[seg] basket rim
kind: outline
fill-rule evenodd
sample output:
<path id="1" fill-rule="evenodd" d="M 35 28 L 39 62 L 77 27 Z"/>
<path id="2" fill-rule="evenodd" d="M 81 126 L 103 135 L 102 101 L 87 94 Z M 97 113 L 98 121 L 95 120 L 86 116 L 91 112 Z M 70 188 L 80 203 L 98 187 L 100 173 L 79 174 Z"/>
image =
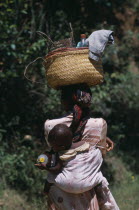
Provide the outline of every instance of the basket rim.
<path id="1" fill-rule="evenodd" d="M 53 51 L 52 51 L 45 56 L 45 60 L 46 59 L 52 56 L 63 52 L 64 54 L 64 52 L 73 51 L 80 51 L 88 49 L 89 51 L 88 47 L 82 47 L 78 48 L 59 48 Z"/>

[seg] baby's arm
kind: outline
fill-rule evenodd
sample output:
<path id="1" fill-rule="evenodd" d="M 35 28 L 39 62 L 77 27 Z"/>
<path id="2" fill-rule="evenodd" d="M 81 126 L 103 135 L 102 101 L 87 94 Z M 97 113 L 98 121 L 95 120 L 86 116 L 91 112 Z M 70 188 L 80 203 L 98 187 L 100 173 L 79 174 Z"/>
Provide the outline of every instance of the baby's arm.
<path id="1" fill-rule="evenodd" d="M 49 153 L 48 151 L 43 154 L 47 155 L 48 159 L 48 163 L 46 164 L 40 162 L 40 163 L 35 164 L 35 167 L 36 165 L 39 169 L 43 170 L 46 170 L 51 172 L 55 174 L 57 174 L 61 172 L 63 166 L 62 162 L 59 158 L 58 154 L 53 152 L 53 151 L 52 149 Z"/>
<path id="2" fill-rule="evenodd" d="M 43 194 L 48 195 L 50 188 L 53 184 L 49 183 L 46 179 L 44 187 Z"/>
<path id="3" fill-rule="evenodd" d="M 62 169 L 63 165 L 62 167 L 62 162 L 63 161 L 59 160 L 56 165 L 57 166 L 47 168 L 46 170 L 47 170 L 52 173 L 56 175 L 60 173 Z M 50 187 L 54 184 L 47 181 L 49 180 L 46 180 L 44 187 L 44 194 L 46 194 L 46 195 L 49 193 Z"/>
<path id="4" fill-rule="evenodd" d="M 56 166 L 52 167 L 49 167 L 47 170 L 55 174 L 57 174 L 61 172 L 63 165 L 61 160 L 59 159 L 57 162 Z"/>

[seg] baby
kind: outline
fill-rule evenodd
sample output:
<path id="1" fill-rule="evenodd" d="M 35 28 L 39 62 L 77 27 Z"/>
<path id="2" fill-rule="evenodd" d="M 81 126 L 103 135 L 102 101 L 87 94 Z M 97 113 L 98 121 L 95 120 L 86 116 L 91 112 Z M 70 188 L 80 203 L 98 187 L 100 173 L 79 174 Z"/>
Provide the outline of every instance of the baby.
<path id="1" fill-rule="evenodd" d="M 103 209 L 110 209 L 117 210 L 119 209 L 108 187 L 107 180 L 103 176 L 100 170 L 101 165 L 103 160 L 101 150 L 96 146 L 90 146 L 90 144 L 83 141 L 80 141 L 76 143 L 72 143 L 72 133 L 69 127 L 63 124 L 57 124 L 49 133 L 48 137 L 48 141 L 53 151 L 57 154 L 56 163 L 55 167 L 45 166 L 48 171 L 47 182 L 46 182 L 44 191 L 48 192 L 51 185 L 54 184 L 64 191 L 70 193 L 79 194 L 90 190 L 94 188 L 96 193 L 99 205 Z"/>
<path id="2" fill-rule="evenodd" d="M 102 160 L 102 155 L 100 150 L 94 146 L 91 147 L 90 144 L 83 141 L 80 141 L 76 143 L 72 143 L 72 133 L 71 131 L 66 125 L 62 124 L 58 124 L 51 130 L 48 137 L 48 141 L 54 152 L 58 152 L 59 158 L 55 167 L 49 168 L 49 172 L 48 174 L 47 181 L 56 185 L 61 189 L 67 192 L 76 194 L 85 192 L 93 188 L 99 184 L 105 179 L 102 174 L 100 170 L 100 168 L 102 164 L 103 158 Z M 59 173 L 58 174 L 50 173 L 53 172 L 51 171 Z"/>

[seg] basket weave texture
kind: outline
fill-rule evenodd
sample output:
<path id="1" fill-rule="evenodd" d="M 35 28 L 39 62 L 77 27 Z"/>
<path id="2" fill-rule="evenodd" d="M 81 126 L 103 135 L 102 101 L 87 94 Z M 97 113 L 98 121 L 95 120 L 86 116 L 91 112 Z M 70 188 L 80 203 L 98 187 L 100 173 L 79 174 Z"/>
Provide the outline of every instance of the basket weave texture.
<path id="1" fill-rule="evenodd" d="M 97 62 L 88 58 L 88 48 L 61 48 L 61 49 L 54 51 L 50 53 L 45 57 L 45 61 L 44 65 L 46 70 L 46 78 L 49 86 L 55 89 L 57 89 L 61 87 L 62 86 L 74 84 L 85 83 L 89 85 L 89 86 L 93 86 L 99 84 L 103 82 L 103 76 L 104 78 L 102 64 L 101 60 Z"/>

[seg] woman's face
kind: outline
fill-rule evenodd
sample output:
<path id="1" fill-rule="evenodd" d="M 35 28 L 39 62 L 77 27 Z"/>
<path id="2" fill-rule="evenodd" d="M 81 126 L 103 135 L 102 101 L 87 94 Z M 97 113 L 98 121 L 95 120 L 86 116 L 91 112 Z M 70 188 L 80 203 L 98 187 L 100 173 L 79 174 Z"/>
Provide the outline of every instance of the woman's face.
<path id="1" fill-rule="evenodd" d="M 73 102 L 71 93 L 69 92 L 65 92 L 63 89 L 61 92 L 61 103 L 65 111 L 71 111 L 73 106 Z"/>
<path id="2" fill-rule="evenodd" d="M 63 107 L 65 111 L 69 111 L 69 103 L 65 100 L 61 100 L 62 107 Z"/>

